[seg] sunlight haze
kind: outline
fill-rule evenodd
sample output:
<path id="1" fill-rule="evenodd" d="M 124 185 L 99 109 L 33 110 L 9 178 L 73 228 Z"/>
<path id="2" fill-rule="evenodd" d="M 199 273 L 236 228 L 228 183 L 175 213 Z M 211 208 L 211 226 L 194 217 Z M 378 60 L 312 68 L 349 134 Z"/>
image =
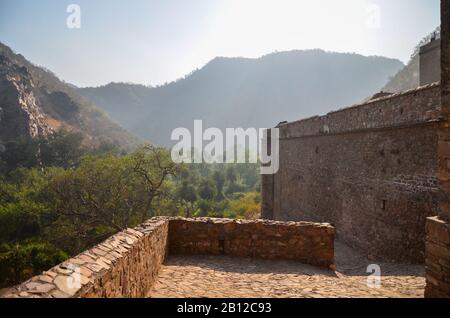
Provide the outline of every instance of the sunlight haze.
<path id="1" fill-rule="evenodd" d="M 439 0 L 307 0 L 205 0 L 133 1 L 132 7 L 128 1 L 83 0 L 61 1 L 50 0 L 40 1 L 12 0 L 0 0 L 0 40 L 39 65 L 44 65 L 66 81 L 79 86 L 96 86 L 114 82 L 130 82 L 148 85 L 158 85 L 175 80 L 204 65 L 217 56 L 255 58 L 276 51 L 319 48 L 329 51 L 357 53 L 365 55 L 378 55 L 399 59 L 406 64 L 416 44 L 439 24 Z M 81 7 L 81 29 L 67 29 L 66 24 L 66 8 L 73 2 Z"/>

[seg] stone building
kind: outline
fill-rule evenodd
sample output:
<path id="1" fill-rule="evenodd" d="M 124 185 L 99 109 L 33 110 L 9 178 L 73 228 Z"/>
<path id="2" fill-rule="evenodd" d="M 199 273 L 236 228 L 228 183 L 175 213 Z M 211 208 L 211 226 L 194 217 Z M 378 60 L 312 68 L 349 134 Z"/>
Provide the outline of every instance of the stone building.
<path id="1" fill-rule="evenodd" d="M 419 52 L 420 58 L 420 85 L 422 86 L 431 83 L 440 81 L 440 51 L 441 43 L 440 39 L 432 38 L 429 43 L 421 47 Z"/>
<path id="2" fill-rule="evenodd" d="M 437 175 L 438 157 L 437 152 L 439 124 L 444 120 L 440 115 L 441 101 L 441 89 L 436 74 L 440 74 L 440 49 L 436 46 L 441 40 L 433 40 L 421 50 L 421 80 L 424 85 L 412 90 L 396 94 L 380 92 L 362 104 L 332 112 L 324 116 L 311 118 L 289 123 L 281 123 L 276 127 L 280 129 L 280 170 L 275 176 L 263 176 L 263 218 L 280 220 L 307 220 L 333 223 L 337 227 L 339 238 L 351 246 L 365 252 L 371 258 L 400 262 L 423 263 L 425 251 L 425 218 L 438 214 L 439 200 L 445 197 L 439 186 Z"/>
<path id="3" fill-rule="evenodd" d="M 425 247 L 425 218 L 438 214 L 439 200 L 442 196 L 436 175 L 438 159 L 437 155 L 440 97 L 440 88 L 437 83 L 399 94 L 392 95 L 317 117 L 280 125 L 280 144 L 279 171 L 273 176 L 263 176 L 263 218 L 279 220 L 302 220 L 331 223 L 336 227 L 338 238 L 351 246 L 365 252 L 373 258 L 394 261 L 423 263 Z"/>
<path id="4" fill-rule="evenodd" d="M 117 234 L 91 249 L 8 291 L 5 297 L 147 297 L 168 254 L 192 255 L 197 254 L 292 260 L 333 270 L 335 266 L 334 242 L 335 232 L 340 240 L 374 258 L 395 261 L 426 263 L 426 297 L 450 297 L 450 1 L 441 0 L 441 82 L 423 86 L 411 91 L 385 96 L 322 116 L 291 123 L 280 123 L 280 168 L 277 174 L 264 176 L 262 181 L 263 215 L 264 219 L 313 221 L 323 223 L 303 222 L 246 221 L 202 219 L 156 218 L 148 221 L 135 229 L 128 229 Z M 286 285 L 289 290 L 301 286 Z M 326 289 L 332 289 L 334 284 L 326 284 Z"/>
<path id="5" fill-rule="evenodd" d="M 419 87 L 414 90 L 370 100 L 366 103 L 339 110 L 320 117 L 316 117 L 279 125 L 280 135 L 280 169 L 276 175 L 262 177 L 263 218 L 279 220 L 301 220 L 329 222 L 335 226 L 338 239 L 365 253 L 371 258 L 380 260 L 422 263 L 427 259 L 427 296 L 448 296 L 450 292 L 450 205 L 447 198 L 450 187 L 450 44 L 450 1 L 441 1 L 441 41 L 434 41 L 422 50 L 422 81 L 426 83 L 435 78 L 441 81 Z M 427 67 L 437 55 L 436 44 L 440 43 L 440 71 Z"/>

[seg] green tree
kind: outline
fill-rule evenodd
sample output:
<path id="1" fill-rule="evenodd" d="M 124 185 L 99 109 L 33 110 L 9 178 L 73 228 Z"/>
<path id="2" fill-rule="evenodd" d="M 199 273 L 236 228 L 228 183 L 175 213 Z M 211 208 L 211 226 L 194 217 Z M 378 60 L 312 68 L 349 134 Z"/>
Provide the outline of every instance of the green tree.
<path id="1" fill-rule="evenodd" d="M 212 202 L 207 200 L 199 200 L 198 204 L 199 206 L 199 212 L 197 216 L 204 217 L 208 216 L 210 212 L 211 212 L 214 210 L 214 206 Z"/>
<path id="2" fill-rule="evenodd" d="M 29 168 L 38 166 L 39 164 L 38 152 L 39 146 L 38 141 L 24 138 L 21 138 L 14 141 L 7 142 L 3 145 L 4 149 L 0 153 L 0 173 L 3 175 L 7 175 L 13 171 L 19 168 Z"/>
<path id="3" fill-rule="evenodd" d="M 14 183 L 6 183 L 4 180 L 0 182 L 0 242 L 15 242 L 32 238 L 41 235 L 44 221 L 47 220 L 50 212 L 48 204 L 43 197 L 41 197 L 42 190 L 47 184 L 47 180 L 42 171 L 36 169 L 26 170 L 15 171 L 15 177 L 17 181 Z"/>
<path id="4" fill-rule="evenodd" d="M 57 264 L 62 262 L 68 258 L 67 254 L 49 244 L 43 243 L 29 242 L 31 243 L 11 244 L 0 244 L 0 286 L 8 286 L 20 283 L 25 280 L 30 276 L 37 275 Z"/>
<path id="5" fill-rule="evenodd" d="M 53 176 L 47 190 L 48 199 L 52 204 L 52 209 L 57 215 L 57 220 L 54 227 L 50 228 L 49 236 L 54 243 L 66 241 L 65 249 L 72 251 L 79 251 L 107 237 L 113 233 L 138 224 L 155 215 L 153 204 L 156 200 L 168 196 L 170 190 L 168 183 L 170 177 L 176 174 L 177 166 L 171 161 L 167 150 L 146 146 L 129 155 L 121 157 L 111 155 L 97 156 L 88 156 L 82 159 L 79 168 L 72 170 L 63 170 Z M 71 236 L 71 240 L 64 239 Z"/>
<path id="6" fill-rule="evenodd" d="M 229 165 L 227 169 L 226 170 L 226 177 L 228 182 L 231 183 L 235 183 L 237 180 L 237 174 L 235 169 L 233 165 Z"/>
<path id="7" fill-rule="evenodd" d="M 169 152 L 164 148 L 147 145 L 140 148 L 131 155 L 134 173 L 136 174 L 140 183 L 147 197 L 145 208 L 141 210 L 141 222 L 145 221 L 151 214 L 152 203 L 154 199 L 169 196 L 169 190 L 166 183 L 167 180 L 177 175 L 180 170 L 180 166 L 175 164 L 172 160 Z"/>
<path id="8" fill-rule="evenodd" d="M 63 130 L 56 132 L 46 138 L 42 138 L 37 141 L 39 145 L 39 156 L 42 166 L 47 167 L 56 167 L 71 168 L 75 167 L 79 164 L 81 157 L 85 154 L 86 150 L 82 148 L 83 137 L 81 133 L 76 133 Z"/>
<path id="9" fill-rule="evenodd" d="M 71 168 L 75 167 L 79 164 L 81 157 L 88 151 L 82 146 L 83 136 L 79 133 L 75 133 L 62 130 L 54 133 L 47 137 L 43 137 L 34 139 L 26 138 L 22 138 L 6 143 L 3 147 L 5 148 L 0 153 L 0 173 L 4 175 L 8 175 L 15 170 L 21 168 L 46 167 L 56 167 Z"/>
<path id="10" fill-rule="evenodd" d="M 175 195 L 175 200 L 177 200 L 181 209 L 182 209 L 184 216 L 190 218 L 196 209 L 196 204 L 198 199 L 198 195 L 195 187 L 187 180 L 182 180 L 180 186 L 179 186 Z"/>
<path id="11" fill-rule="evenodd" d="M 224 187 L 226 180 L 224 173 L 220 170 L 216 170 L 213 174 L 213 176 L 212 177 L 215 182 L 217 190 L 217 199 L 220 201 L 224 199 L 223 193 Z"/>
<path id="12" fill-rule="evenodd" d="M 255 192 L 250 192 L 243 195 L 238 199 L 231 201 L 229 205 L 229 210 L 234 213 L 235 213 L 236 217 L 240 218 L 249 219 L 256 219 L 260 217 L 261 213 L 261 198 L 259 193 Z"/>
<path id="13" fill-rule="evenodd" d="M 204 200 L 210 201 L 216 198 L 217 194 L 217 190 L 216 185 L 212 179 L 208 178 L 204 178 L 201 182 L 199 186 L 199 193 L 200 197 Z"/>

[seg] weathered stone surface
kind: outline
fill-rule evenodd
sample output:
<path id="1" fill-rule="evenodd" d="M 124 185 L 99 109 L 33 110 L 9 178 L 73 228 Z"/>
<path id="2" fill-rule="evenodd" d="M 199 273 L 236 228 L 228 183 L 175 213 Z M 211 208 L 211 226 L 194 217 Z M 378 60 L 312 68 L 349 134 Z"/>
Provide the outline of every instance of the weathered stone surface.
<path id="1" fill-rule="evenodd" d="M 9 292 L 5 293 L 5 297 L 50 297 L 57 298 L 80 297 L 144 297 L 149 291 L 166 256 L 167 239 L 169 219 L 156 219 L 146 222 L 145 228 L 152 228 L 145 234 L 129 229 L 114 236 L 90 250 L 85 252 L 14 288 Z"/>
<path id="2" fill-rule="evenodd" d="M 56 287 L 59 290 L 66 294 L 70 296 L 74 296 L 79 290 L 81 287 L 76 286 L 74 282 L 73 277 L 69 276 L 66 276 L 60 275 L 55 278 L 54 283 Z"/>
<path id="3" fill-rule="evenodd" d="M 38 277 L 39 281 L 47 283 L 52 283 L 53 281 L 53 277 L 52 277 L 48 275 L 42 275 Z"/>
<path id="4" fill-rule="evenodd" d="M 450 1 L 442 0 L 441 3 L 441 117 L 445 119 L 439 126 L 438 159 L 438 176 L 440 184 L 445 194 L 439 205 L 439 217 L 428 218 L 427 223 L 426 278 L 427 282 L 425 296 L 431 298 L 450 298 Z"/>
<path id="5" fill-rule="evenodd" d="M 422 298 L 425 286 L 424 267 L 415 265 L 379 263 L 381 270 L 381 288 L 371 288 L 367 284 L 367 266 L 372 262 L 362 257 L 346 246 L 336 242 L 336 271 L 329 270 L 299 263 L 294 261 L 276 260 L 265 260 L 250 258 L 239 258 L 227 256 L 169 255 L 149 296 L 154 298 L 290 298 L 361 297 L 380 298 L 390 297 L 403 298 Z"/>
<path id="6" fill-rule="evenodd" d="M 108 253 L 99 248 L 95 248 L 91 250 L 92 253 L 98 256 L 104 256 Z"/>
<path id="7" fill-rule="evenodd" d="M 170 220 L 169 237 L 169 254 L 193 254 L 226 255 L 244 257 L 252 257 L 270 259 L 277 259 L 296 260 L 308 264 L 326 267 L 334 267 L 334 229 L 331 225 L 303 222 L 293 222 L 287 223 L 261 220 L 255 221 L 204 218 L 192 219 L 175 218 Z"/>
<path id="8" fill-rule="evenodd" d="M 49 293 L 51 290 L 55 289 L 55 285 L 49 283 L 45 284 L 41 284 L 29 292 L 34 292 L 38 293 L 43 294 Z"/>
<path id="9" fill-rule="evenodd" d="M 40 286 L 42 284 L 34 282 L 31 282 L 26 284 L 26 288 L 29 290 L 32 290 Z"/>
<path id="10" fill-rule="evenodd" d="M 450 243 L 448 240 L 448 235 L 450 232 L 450 223 L 443 220 L 438 217 L 428 218 L 426 227 L 427 231 L 426 266 L 426 283 L 425 296 L 429 298 L 435 298 L 450 297 Z"/>
<path id="11" fill-rule="evenodd" d="M 55 298 L 67 298 L 70 296 L 66 294 L 65 293 L 58 289 L 56 289 L 54 290 L 50 293 L 50 297 Z"/>
<path id="12" fill-rule="evenodd" d="M 442 93 L 442 111 L 448 116 L 450 116 L 450 4 L 445 0 L 441 0 L 441 71 Z"/>
<path id="13" fill-rule="evenodd" d="M 433 84 L 421 88 L 329 113 L 325 116 L 315 117 L 286 124 L 280 126 L 280 169 L 276 175 L 262 177 L 263 216 L 284 221 L 293 220 L 332 223 L 336 230 L 336 235 L 346 243 L 377 259 L 413 263 L 423 263 L 425 248 L 425 222 L 427 217 L 437 215 L 439 210 L 439 201 L 443 194 L 436 176 L 438 163 L 437 144 L 440 119 L 430 119 L 429 114 L 438 112 L 440 108 L 440 84 Z"/>
<path id="14" fill-rule="evenodd" d="M 203 218 L 197 219 L 169 218 L 160 217 L 147 221 L 136 230 L 129 229 L 113 236 L 101 244 L 67 261 L 11 290 L 6 297 L 53 297 L 57 298 L 78 297 L 146 297 L 158 276 L 159 270 L 168 253 L 181 254 L 205 254 L 239 256 L 256 258 L 293 260 L 334 269 L 334 230 L 331 225 L 300 222 L 253 221 Z M 109 259 L 110 254 L 113 260 Z"/>
<path id="15" fill-rule="evenodd" d="M 432 222 L 427 222 L 426 227 L 427 225 L 427 229 L 426 229 L 428 237 L 428 241 L 435 242 L 440 242 L 443 244 L 449 245 L 450 243 L 450 227 L 448 227 L 446 222 L 442 220 L 441 220 L 437 217 L 432 217 L 434 218 L 429 218 L 434 221 Z"/>

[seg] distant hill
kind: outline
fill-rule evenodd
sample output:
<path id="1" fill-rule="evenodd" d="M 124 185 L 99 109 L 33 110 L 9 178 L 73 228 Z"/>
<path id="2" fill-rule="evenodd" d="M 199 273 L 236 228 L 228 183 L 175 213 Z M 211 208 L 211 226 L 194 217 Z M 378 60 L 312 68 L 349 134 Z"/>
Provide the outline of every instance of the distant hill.
<path id="1" fill-rule="evenodd" d="M 148 87 L 140 85 L 113 83 L 101 87 L 91 88 L 79 88 L 79 93 L 99 106 L 125 128 L 142 138 L 149 139 L 163 145 L 171 145 L 170 136 L 173 129 L 179 127 L 192 128 L 194 119 L 203 119 L 205 126 L 222 128 L 231 127 L 256 128 L 273 127 L 279 122 L 286 120 L 290 121 L 327 112 L 363 100 L 377 92 L 391 77 L 405 66 L 399 61 L 382 57 L 367 57 L 355 54 L 330 53 L 319 50 L 281 52 L 270 54 L 257 59 L 239 58 L 216 58 L 201 69 L 197 70 L 180 80 L 160 87 Z"/>
<path id="2" fill-rule="evenodd" d="M 21 55 L 15 53 L 8 47 L 0 42 L 0 144 L 20 137 L 25 138 L 44 137 L 56 130 L 63 129 L 83 133 L 85 144 L 94 146 L 103 143 L 112 143 L 120 146 L 125 149 L 131 149 L 137 145 L 138 139 L 115 123 L 101 110 L 77 94 L 72 86 L 61 81 L 49 71 L 34 65 L 28 61 Z"/>
<path id="3" fill-rule="evenodd" d="M 421 41 L 416 47 L 412 55 L 410 60 L 406 66 L 402 69 L 384 86 L 382 90 L 386 92 L 396 93 L 417 88 L 420 84 L 420 58 L 419 54 L 420 50 L 420 47 L 430 42 L 431 38 L 440 38 L 440 26 L 432 32 L 424 38 Z"/>

